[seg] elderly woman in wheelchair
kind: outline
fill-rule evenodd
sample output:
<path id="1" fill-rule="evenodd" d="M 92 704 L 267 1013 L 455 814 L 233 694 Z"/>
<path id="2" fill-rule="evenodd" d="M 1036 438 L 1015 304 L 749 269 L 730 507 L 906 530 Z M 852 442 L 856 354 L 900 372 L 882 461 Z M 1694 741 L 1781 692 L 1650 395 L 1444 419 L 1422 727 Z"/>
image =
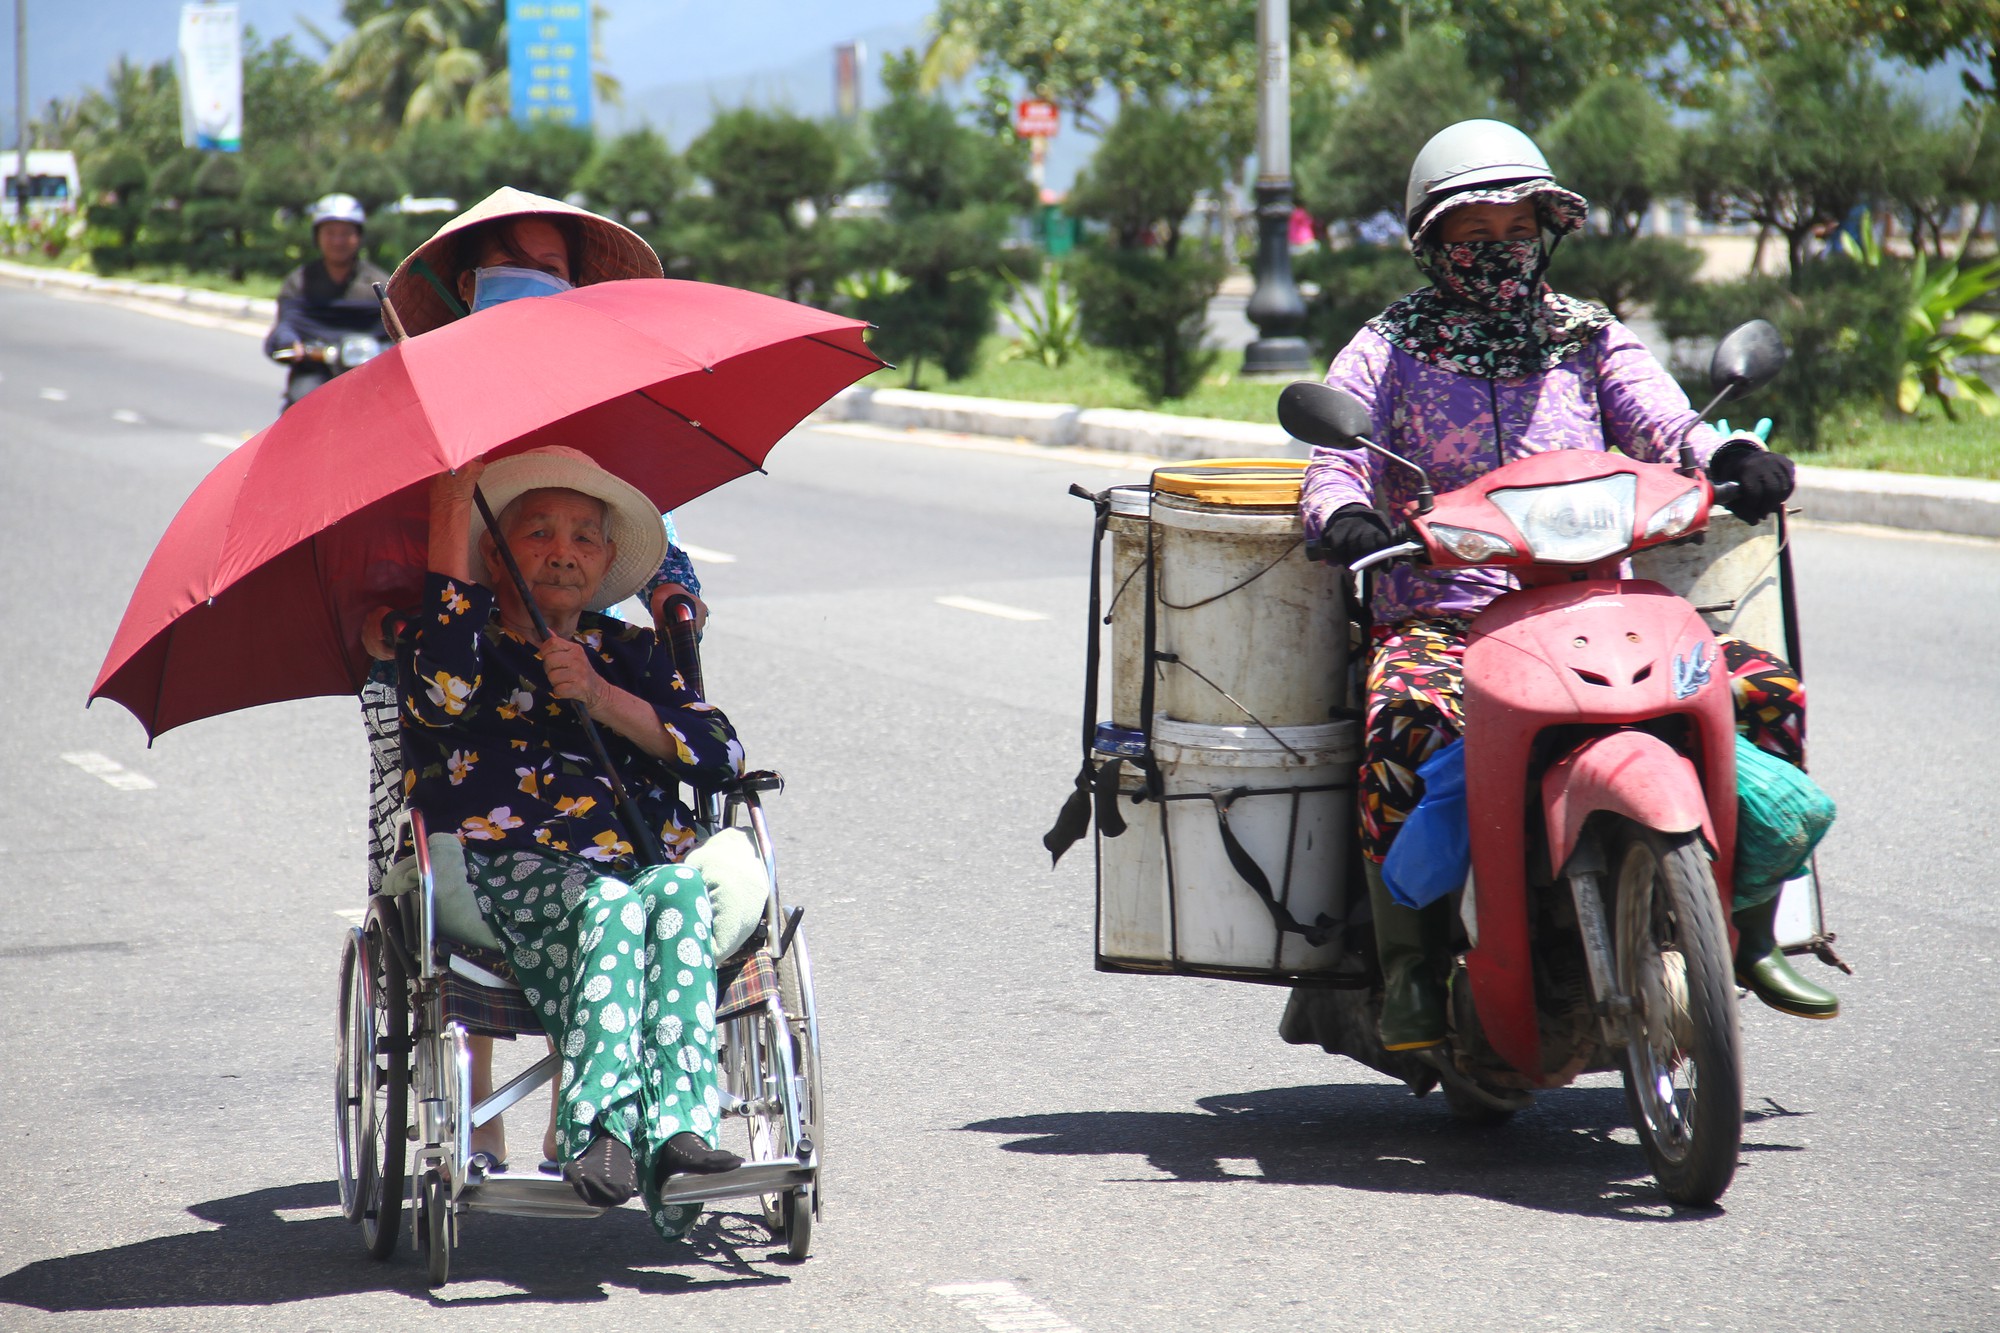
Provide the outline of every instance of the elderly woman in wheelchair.
<path id="1" fill-rule="evenodd" d="M 766 906 L 765 862 L 745 843 L 743 853 L 710 858 L 711 874 L 732 882 L 720 922 L 699 863 L 677 864 L 696 846 L 695 814 L 676 798 L 683 781 L 699 791 L 728 789 L 742 775 L 742 750 L 723 714 L 688 688 L 671 655 L 651 631 L 593 613 L 633 593 L 661 562 L 659 518 L 643 494 L 571 449 L 534 450 L 434 481 L 425 598 L 398 638 L 405 776 L 426 870 L 461 852 L 484 935 L 498 946 L 524 1000 L 559 1057 L 554 1134 L 563 1177 L 588 1210 L 644 1195 L 648 1214 L 662 1237 L 675 1238 L 693 1224 L 688 1198 L 714 1197 L 673 1185 L 673 1177 L 737 1171 L 743 1160 L 717 1141 L 723 1115 L 743 1100 L 719 1086 L 717 965 L 750 934 Z M 643 866 L 570 701 L 596 723 L 633 806 L 663 849 L 667 864 Z M 773 1035 L 733 1044 L 752 1047 L 752 1064 L 782 1065 L 786 1077 L 765 1081 L 802 1089 L 797 1041 L 786 1036 L 771 970 Z M 429 1203 L 434 1280 L 442 1281 L 456 1201 L 466 1181 L 434 1183 Z M 544 639 L 472 507 L 477 482 L 549 632 Z M 793 1175 L 811 1162 L 796 1107 L 786 1117 Z M 805 1191 L 779 1196 L 766 1215 L 794 1221 Z M 461 1025 L 456 1078 L 485 1083 L 470 1058 Z M 435 1139 L 423 1120 L 426 1090 L 419 1079 L 417 1140 Z M 489 1099 L 488 1122 L 520 1093 Z M 747 1053 L 728 1051 L 733 1077 Z M 764 1187 L 798 1183 L 775 1173 Z"/>

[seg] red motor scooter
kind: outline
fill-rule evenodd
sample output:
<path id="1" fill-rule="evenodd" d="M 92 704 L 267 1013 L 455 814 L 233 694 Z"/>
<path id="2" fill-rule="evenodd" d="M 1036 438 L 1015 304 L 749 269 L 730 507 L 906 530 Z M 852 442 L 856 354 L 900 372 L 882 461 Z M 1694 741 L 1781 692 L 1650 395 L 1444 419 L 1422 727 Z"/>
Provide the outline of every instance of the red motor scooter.
<path id="1" fill-rule="evenodd" d="M 1464 662 L 1464 724 L 1472 871 L 1457 899 L 1466 945 L 1453 967 L 1450 1039 L 1445 1046 L 1411 1054 L 1434 1066 L 1456 1108 L 1502 1117 L 1526 1103 L 1528 1091 L 1561 1086 L 1591 1070 L 1620 1069 L 1638 1134 L 1663 1192 L 1680 1203 L 1711 1204 L 1730 1185 L 1740 1149 L 1743 1079 L 1728 913 L 1736 822 L 1735 731 L 1730 684 L 1715 637 L 1693 605 L 1660 584 L 1620 577 L 1630 552 L 1699 535 L 1719 495 L 1682 445 L 1680 468 L 1591 451 L 1557 451 L 1520 458 L 1439 499 L 1424 482 L 1406 541 L 1355 563 L 1354 569 L 1401 558 L 1443 567 L 1496 566 L 1513 572 L 1522 586 L 1495 599 L 1471 622 Z M 1366 448 L 1422 473 L 1371 441 L 1368 411 L 1348 394 L 1304 382 L 1284 391 L 1279 419 L 1296 438 L 1337 448 Z M 1719 391 L 1703 414 L 1771 379 L 1786 357 L 1774 328 L 1760 321 L 1737 330 L 1719 346 L 1710 373 Z"/>

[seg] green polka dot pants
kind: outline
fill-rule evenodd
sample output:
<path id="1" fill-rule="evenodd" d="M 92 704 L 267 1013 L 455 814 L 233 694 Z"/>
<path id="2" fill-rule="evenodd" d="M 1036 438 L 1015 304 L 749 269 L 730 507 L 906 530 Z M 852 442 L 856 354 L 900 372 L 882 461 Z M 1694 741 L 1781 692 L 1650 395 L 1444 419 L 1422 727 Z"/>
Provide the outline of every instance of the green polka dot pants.
<path id="1" fill-rule="evenodd" d="M 719 1112 L 715 1056 L 716 984 L 707 889 L 698 871 L 682 866 L 655 866 L 622 881 L 589 862 L 523 850 L 492 855 L 467 850 L 468 874 L 482 915 L 507 942 L 511 967 L 559 1052 L 557 1133 L 563 1157 L 575 1157 L 602 1130 L 631 1149 L 650 1217 L 663 1238 L 676 1239 L 694 1223 L 699 1207 L 662 1205 L 654 1166 L 660 1148 L 677 1133 L 692 1132 L 716 1147 Z"/>

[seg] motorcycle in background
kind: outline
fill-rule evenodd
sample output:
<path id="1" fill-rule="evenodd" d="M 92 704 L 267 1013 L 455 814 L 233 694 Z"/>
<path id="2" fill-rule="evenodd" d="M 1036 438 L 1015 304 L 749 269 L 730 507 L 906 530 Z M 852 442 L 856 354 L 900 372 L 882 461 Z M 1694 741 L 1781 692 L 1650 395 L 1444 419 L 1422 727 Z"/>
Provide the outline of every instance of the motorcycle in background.
<path id="1" fill-rule="evenodd" d="M 282 348 L 273 354 L 273 359 L 290 367 L 283 408 L 292 407 L 308 393 L 338 375 L 372 360 L 384 350 L 384 342 L 373 333 L 357 332 L 343 335 L 337 342 L 306 342 L 291 348 Z"/>

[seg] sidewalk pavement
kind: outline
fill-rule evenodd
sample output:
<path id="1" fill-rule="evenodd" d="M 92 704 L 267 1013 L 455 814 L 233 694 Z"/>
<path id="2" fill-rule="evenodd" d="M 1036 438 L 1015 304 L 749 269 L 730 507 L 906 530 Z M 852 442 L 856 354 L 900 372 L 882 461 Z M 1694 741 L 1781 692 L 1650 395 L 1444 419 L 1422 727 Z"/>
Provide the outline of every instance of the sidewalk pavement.
<path id="1" fill-rule="evenodd" d="M 926 392 L 858 386 L 843 391 L 821 409 L 817 418 L 1015 440 L 1051 447 L 1080 447 L 1174 461 L 1239 457 L 1304 457 L 1309 451 L 1277 426 L 1118 409 L 1082 409 L 1072 405 L 1022 402 Z M 2000 482 L 1806 466 L 1800 466 L 1795 500 L 1807 519 L 1935 532 L 2000 540 Z M 276 316 L 270 299 L 228 295 L 195 288 L 118 280 L 0 260 L 0 282 L 119 302 L 166 313 L 201 314 L 245 331 L 262 332 Z"/>
<path id="2" fill-rule="evenodd" d="M 1029 403 L 928 392 L 855 386 L 834 397 L 818 414 L 821 419 L 1013 439 L 1049 447 L 1080 447 L 1141 455 L 1173 462 L 1232 457 L 1306 457 L 1310 450 L 1276 426 L 1116 409 L 1083 409 L 1063 404 Z M 1806 519 L 1907 529 L 2000 540 L 2000 482 L 1800 465 L 1794 501 Z"/>

